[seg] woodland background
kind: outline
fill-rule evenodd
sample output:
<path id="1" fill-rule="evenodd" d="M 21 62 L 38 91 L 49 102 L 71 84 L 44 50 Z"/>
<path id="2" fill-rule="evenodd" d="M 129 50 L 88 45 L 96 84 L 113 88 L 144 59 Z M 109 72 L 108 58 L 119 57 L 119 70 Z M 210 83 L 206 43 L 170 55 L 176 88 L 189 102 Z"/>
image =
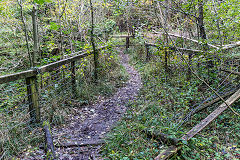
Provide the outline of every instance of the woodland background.
<path id="1" fill-rule="evenodd" d="M 213 111 L 221 103 L 217 93 L 226 98 L 233 94 L 239 86 L 240 6 L 240 0 L 90 0 L 0 0 L 0 75 L 4 76 L 32 69 L 39 71 L 39 67 L 74 56 L 80 52 L 95 53 L 75 63 L 76 73 L 76 87 L 75 91 L 69 83 L 71 79 L 72 64 L 63 65 L 50 72 L 40 73 L 37 78 L 40 98 L 42 120 L 49 120 L 51 125 L 63 125 L 65 120 L 74 110 L 74 105 L 79 107 L 94 102 L 100 96 L 110 96 L 118 88 L 123 86 L 128 77 L 120 62 L 115 45 L 125 45 L 125 39 L 120 39 L 113 36 L 125 35 L 134 36 L 130 40 L 130 48 L 126 49 L 125 53 L 130 55 L 131 63 L 142 74 L 143 87 L 137 100 L 129 104 L 129 111 L 108 136 L 108 142 L 103 149 L 102 154 L 107 159 L 150 159 L 156 156 L 167 147 L 141 133 L 146 130 L 153 132 L 159 132 L 167 134 L 175 138 L 179 138 Z M 24 79 L 12 82 L 1 83 L 0 122 L 0 158 L 20 157 L 25 153 L 34 152 L 43 141 L 42 127 L 30 125 L 28 110 L 28 95 Z M 237 159 L 240 155 L 239 147 L 240 131 L 239 104 L 237 100 L 233 107 L 222 114 L 198 135 L 189 142 L 183 141 L 182 153 L 173 158 L 179 159 Z M 107 46 L 107 50 L 97 51 L 97 47 Z M 210 107 L 201 107 L 213 101 Z"/>

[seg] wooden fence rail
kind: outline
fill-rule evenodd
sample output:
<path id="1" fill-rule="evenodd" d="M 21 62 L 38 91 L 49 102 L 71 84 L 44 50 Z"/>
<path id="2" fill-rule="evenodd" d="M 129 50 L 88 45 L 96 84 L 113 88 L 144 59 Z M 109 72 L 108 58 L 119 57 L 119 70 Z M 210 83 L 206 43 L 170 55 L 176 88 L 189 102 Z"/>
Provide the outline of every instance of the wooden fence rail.
<path id="1" fill-rule="evenodd" d="M 182 140 L 187 141 L 189 140 L 197 134 L 202 130 L 215 119 L 223 112 L 229 107 L 224 103 L 221 104 L 221 105 L 210 114 L 198 124 L 194 127 L 181 138 Z M 179 146 L 171 146 L 166 150 L 162 153 L 158 155 L 155 159 L 156 160 L 164 160 L 168 159 L 176 153 L 182 146 L 181 145 Z M 228 105 L 232 105 L 235 102 L 240 98 L 240 88 L 239 90 L 235 92 L 232 96 L 227 99 L 226 102 Z"/>
<path id="2" fill-rule="evenodd" d="M 130 46 L 130 38 L 135 36 L 131 35 L 114 35 L 110 38 L 126 38 L 126 44 L 124 45 L 118 45 L 119 47 L 126 46 L 126 50 L 128 50 Z"/>
<path id="3" fill-rule="evenodd" d="M 24 79 L 26 80 L 27 92 L 29 104 L 30 122 L 33 123 L 37 123 L 41 122 L 40 108 L 39 104 L 39 100 L 37 79 L 37 75 L 42 73 L 49 72 L 66 64 L 71 64 L 71 71 L 72 83 L 73 93 L 75 93 L 76 89 L 76 83 L 75 74 L 76 70 L 75 66 L 75 62 L 79 60 L 92 54 L 92 51 L 89 53 L 85 51 L 81 51 L 81 52 L 74 53 L 73 57 L 66 58 L 62 60 L 45 65 L 38 68 L 30 69 L 26 71 L 21 72 L 2 76 L 0 76 L 0 84 L 6 83 L 18 80 Z M 103 46 L 98 48 L 98 50 L 102 50 L 108 46 Z"/>
<path id="4" fill-rule="evenodd" d="M 76 61 L 80 59 L 88 56 L 92 54 L 92 50 L 90 53 L 82 53 L 87 51 L 80 51 L 82 52 L 73 53 L 75 56 L 68 58 L 55 62 L 45 65 L 35 69 L 31 69 L 26 71 L 21 72 L 7 75 L 1 76 L 0 77 L 0 84 L 6 83 L 9 82 L 14 81 L 31 77 L 38 75 L 39 73 L 48 72 L 54 70 L 54 69 L 66 64 Z M 104 47 L 99 47 L 98 50 L 100 50 L 105 48 L 108 46 L 102 46 Z"/>
<path id="5" fill-rule="evenodd" d="M 202 53 L 206 53 L 204 52 L 205 51 L 192 49 L 182 48 L 170 46 L 169 49 L 176 51 L 180 51 L 190 53 L 196 53 L 194 54 Z M 158 45 L 151 43 L 145 43 L 146 46 L 156 47 L 160 47 Z"/>

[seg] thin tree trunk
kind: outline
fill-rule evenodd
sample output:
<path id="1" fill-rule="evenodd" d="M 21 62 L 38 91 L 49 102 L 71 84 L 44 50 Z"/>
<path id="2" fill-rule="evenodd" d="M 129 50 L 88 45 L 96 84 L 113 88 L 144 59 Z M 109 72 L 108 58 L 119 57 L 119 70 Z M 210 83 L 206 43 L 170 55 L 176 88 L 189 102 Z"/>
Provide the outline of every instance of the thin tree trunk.
<path id="1" fill-rule="evenodd" d="M 199 0 L 199 13 L 198 22 L 200 34 L 200 37 L 204 40 L 206 40 L 207 39 L 204 25 L 204 19 L 203 12 L 204 14 L 203 9 L 203 0 Z"/>
<path id="2" fill-rule="evenodd" d="M 162 16 L 159 16 L 157 12 L 157 7 L 159 9 L 160 15 L 162 15 L 160 4 L 155 1 L 153 3 L 153 7 L 155 15 L 157 18 L 159 25 L 160 29 L 161 27 L 162 29 L 163 25 L 164 20 L 163 20 Z"/>
<path id="3" fill-rule="evenodd" d="M 198 0 L 199 10 L 199 14 L 198 21 L 199 29 L 200 33 L 199 33 L 202 40 L 204 41 L 203 50 L 206 50 L 206 52 L 209 48 L 205 41 L 206 41 L 207 38 L 205 29 L 204 24 L 204 15 L 203 6 L 204 8 L 203 0 Z M 210 79 L 210 73 L 212 72 L 212 68 L 214 67 L 212 59 L 211 61 L 210 59 L 207 63 L 208 76 Z M 210 80 L 210 84 L 211 82 L 213 80 Z M 211 72 L 210 70 L 211 67 Z"/>
<path id="4" fill-rule="evenodd" d="M 31 56 L 29 43 L 27 29 L 26 24 L 24 18 L 23 12 L 22 1 L 20 0 L 18 0 L 18 5 L 19 3 L 20 9 L 21 19 L 23 24 L 23 28 L 25 33 L 25 39 L 27 47 L 28 54 L 30 63 L 30 67 L 34 67 L 33 66 L 32 56 Z"/>
<path id="5" fill-rule="evenodd" d="M 168 28 L 169 24 L 168 23 L 168 12 L 169 8 L 168 7 L 169 7 L 169 3 L 168 0 L 165 0 L 166 6 L 167 6 L 165 9 L 165 13 L 164 18 L 165 16 L 164 21 L 164 26 L 166 31 L 168 34 L 169 29 Z M 168 72 L 168 58 L 169 56 L 168 47 L 165 51 L 165 71 Z M 165 38 L 165 42 L 167 47 L 168 45 L 168 41 L 169 43 L 168 36 L 166 33 Z"/>
<path id="6" fill-rule="evenodd" d="M 32 57 L 33 61 L 31 62 L 33 62 L 33 66 L 35 67 L 37 62 L 37 58 L 36 57 L 38 54 L 38 39 L 37 24 L 37 13 L 36 4 L 34 4 L 32 14 L 33 31 L 33 41 L 34 39 L 33 53 Z"/>
<path id="7" fill-rule="evenodd" d="M 94 58 L 94 64 L 95 68 L 94 73 L 95 82 L 97 82 L 98 78 L 98 66 L 99 68 L 98 63 L 98 53 L 96 49 L 94 38 L 94 13 L 93 9 L 92 0 L 89 0 L 90 4 L 91 14 L 91 43 L 93 48 Z"/>
<path id="8" fill-rule="evenodd" d="M 220 27 L 220 21 L 217 9 L 215 3 L 215 2 L 216 1 L 212 0 L 213 4 L 214 11 L 215 13 L 215 17 L 217 17 L 217 21 L 216 24 L 217 22 L 216 26 L 217 24 L 218 34 L 218 39 L 220 40 L 221 46 L 223 45 L 221 32 Z"/>
<path id="9" fill-rule="evenodd" d="M 60 29 L 60 53 L 62 56 L 63 59 L 63 44 L 62 31 L 62 27 L 61 16 L 62 18 L 61 13 L 61 9 L 60 4 L 61 6 L 60 0 L 58 0 L 58 2 L 59 14 L 58 18 Z"/>

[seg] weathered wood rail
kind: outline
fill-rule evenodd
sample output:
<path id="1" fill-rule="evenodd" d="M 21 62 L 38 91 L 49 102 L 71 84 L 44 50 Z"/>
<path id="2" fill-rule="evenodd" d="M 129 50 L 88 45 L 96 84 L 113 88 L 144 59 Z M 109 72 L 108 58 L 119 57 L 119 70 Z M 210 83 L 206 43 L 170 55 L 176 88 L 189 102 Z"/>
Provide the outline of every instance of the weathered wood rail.
<path id="1" fill-rule="evenodd" d="M 131 36 L 133 38 L 135 37 L 132 35 L 114 35 L 110 37 L 113 38 L 126 38 L 126 44 L 124 45 L 116 45 L 119 47 L 126 46 L 126 50 L 128 50 L 130 46 L 130 40 Z"/>
<path id="2" fill-rule="evenodd" d="M 203 105 L 193 112 L 191 114 L 197 113 L 201 111 L 214 104 L 222 100 L 221 99 L 221 98 L 218 97 L 214 99 L 209 102 L 204 103 Z M 236 90 L 232 91 L 230 91 L 226 93 L 223 95 L 220 96 L 223 98 L 225 98 L 230 96 L 236 92 Z"/>
<path id="3" fill-rule="evenodd" d="M 54 70 L 54 69 L 62 66 L 63 65 L 79 60 L 92 54 L 92 51 L 89 52 L 91 53 L 83 53 L 87 51 L 83 51 L 79 52 L 73 53 L 75 56 L 68 58 L 55 62 L 42 66 L 38 68 L 33 69 L 29 69 L 29 70 L 17 73 L 1 76 L 0 77 L 0 84 L 6 83 L 9 82 L 14 81 L 31 77 L 38 75 L 39 73 L 48 72 Z M 105 48 L 108 46 L 102 46 L 104 47 L 99 47 L 98 50 L 100 50 Z"/>
<path id="4" fill-rule="evenodd" d="M 174 51 L 180 51 L 190 53 L 197 53 L 195 54 L 200 53 L 206 53 L 204 51 L 192 49 L 183 48 L 170 46 L 169 49 L 173 50 Z M 160 47 L 158 45 L 151 43 L 145 43 L 146 46 L 156 47 Z"/>
<path id="5" fill-rule="evenodd" d="M 216 50 L 227 50 L 235 48 L 240 46 L 240 41 L 234 43 L 221 46 L 214 45 L 212 44 L 206 43 L 207 45 L 208 46 Z M 201 45 L 204 43 L 198 40 L 194 39 L 184 36 L 178 34 L 170 33 L 163 33 L 169 36 L 170 37 L 180 38 L 183 39 L 193 42 L 197 44 L 201 44 Z M 155 32 L 155 34 L 164 34 L 160 32 L 159 32 Z"/>
<path id="6" fill-rule="evenodd" d="M 221 104 L 221 105 L 210 114 L 198 124 L 194 127 L 182 137 L 181 138 L 182 140 L 187 141 L 189 140 L 196 135 L 202 130 L 209 124 L 214 120 L 224 111 L 229 107 L 224 103 Z M 182 146 L 180 145 L 172 145 L 166 150 L 162 153 L 158 155 L 155 159 L 156 160 L 164 160 L 168 159 L 174 155 L 177 151 L 181 149 Z M 231 97 L 226 100 L 226 102 L 229 106 L 233 104 L 235 102 L 240 98 L 240 89 L 234 93 Z"/>

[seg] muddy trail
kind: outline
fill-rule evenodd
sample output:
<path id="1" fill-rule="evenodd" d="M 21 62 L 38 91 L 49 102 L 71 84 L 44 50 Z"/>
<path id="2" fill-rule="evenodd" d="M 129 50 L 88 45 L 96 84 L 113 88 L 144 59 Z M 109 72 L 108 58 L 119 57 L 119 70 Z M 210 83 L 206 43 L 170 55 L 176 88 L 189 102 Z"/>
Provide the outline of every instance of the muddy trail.
<path id="1" fill-rule="evenodd" d="M 126 83 L 125 87 L 119 89 L 113 96 L 92 105 L 86 106 L 80 109 L 76 110 L 76 114 L 72 115 L 66 123 L 64 127 L 60 128 L 53 128 L 52 131 L 54 140 L 56 144 L 60 144 L 60 146 L 55 149 L 58 158 L 62 160 L 81 160 L 96 159 L 100 159 L 99 152 L 103 142 L 104 137 L 110 130 L 117 121 L 122 117 L 126 110 L 126 104 L 135 99 L 142 84 L 141 79 L 139 74 L 133 67 L 129 65 L 129 58 L 127 54 L 123 54 L 122 51 L 119 51 L 122 65 L 125 67 L 129 75 L 129 79 Z"/>

